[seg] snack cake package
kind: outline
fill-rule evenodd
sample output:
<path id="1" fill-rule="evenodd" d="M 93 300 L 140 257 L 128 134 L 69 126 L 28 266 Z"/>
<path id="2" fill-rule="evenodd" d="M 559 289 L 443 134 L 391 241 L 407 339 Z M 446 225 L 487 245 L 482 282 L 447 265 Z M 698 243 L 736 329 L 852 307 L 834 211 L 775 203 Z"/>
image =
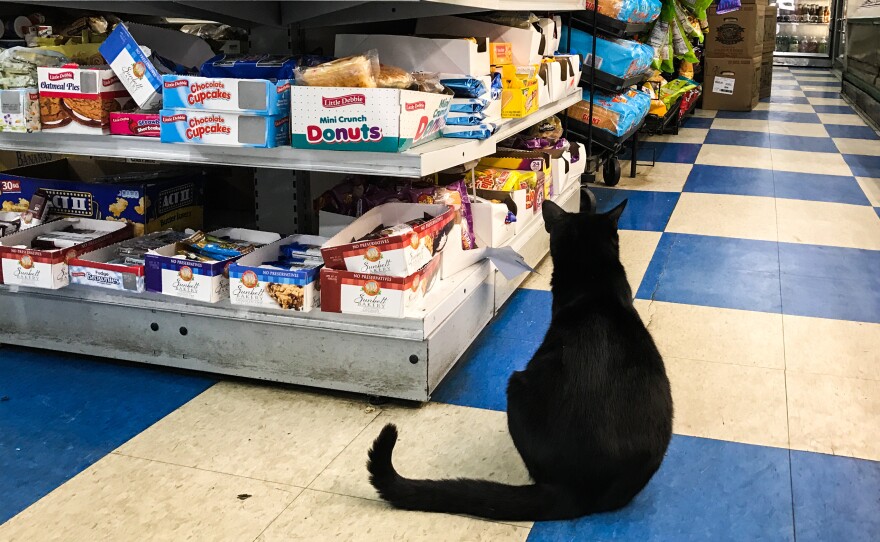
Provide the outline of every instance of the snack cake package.
<path id="1" fill-rule="evenodd" d="M 40 131 L 40 117 L 39 94 L 35 88 L 27 89 L 0 90 L 0 132 L 25 132 L 29 133 Z"/>
<path id="2" fill-rule="evenodd" d="M 288 115 L 290 108 L 290 97 L 291 81 L 286 79 L 275 81 L 260 79 L 219 78 L 173 75 L 163 75 L 163 108 L 168 109 L 178 108 L 236 112 L 266 115 Z"/>
<path id="3" fill-rule="evenodd" d="M 391 152 L 398 152 L 439 137 L 451 102 L 451 95 L 392 89 L 340 87 L 317 87 L 293 86 L 291 93 L 293 105 L 291 117 L 292 145 L 297 148 Z"/>
<path id="4" fill-rule="evenodd" d="M 245 147 L 271 148 L 290 144 L 290 121 L 288 115 L 265 115 L 243 114 L 181 109 L 163 109 L 160 113 L 161 142 L 172 143 L 185 143 Z"/>
<path id="5" fill-rule="evenodd" d="M 141 110 L 129 112 L 114 112 L 110 114 L 110 133 L 114 135 L 138 136 L 147 137 L 160 137 L 160 118 L 158 113 L 142 111 Z"/>
<path id="6" fill-rule="evenodd" d="M 94 134 L 100 135 L 109 133 L 109 112 L 125 110 L 134 103 L 125 88 L 113 71 L 107 67 L 83 67 L 73 64 L 60 67 L 37 67 L 38 74 L 40 111 L 42 130 L 51 130 L 56 132 Z"/>

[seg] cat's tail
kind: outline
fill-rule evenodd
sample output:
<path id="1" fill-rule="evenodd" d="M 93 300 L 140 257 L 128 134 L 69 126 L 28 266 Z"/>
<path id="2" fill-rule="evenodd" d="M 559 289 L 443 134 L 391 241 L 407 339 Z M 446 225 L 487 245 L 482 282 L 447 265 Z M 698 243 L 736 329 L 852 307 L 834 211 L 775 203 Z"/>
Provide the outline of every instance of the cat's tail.
<path id="1" fill-rule="evenodd" d="M 417 480 L 404 478 L 397 473 L 392 464 L 392 454 L 398 435 L 396 425 L 388 424 L 382 430 L 369 452 L 368 468 L 371 482 L 382 498 L 401 509 L 458 514 L 465 514 L 498 520 L 520 521 L 556 520 L 576 518 L 591 512 L 590 506 L 569 489 L 563 486 L 540 484 L 524 486 L 514 486 L 488 481 L 467 479 Z"/>

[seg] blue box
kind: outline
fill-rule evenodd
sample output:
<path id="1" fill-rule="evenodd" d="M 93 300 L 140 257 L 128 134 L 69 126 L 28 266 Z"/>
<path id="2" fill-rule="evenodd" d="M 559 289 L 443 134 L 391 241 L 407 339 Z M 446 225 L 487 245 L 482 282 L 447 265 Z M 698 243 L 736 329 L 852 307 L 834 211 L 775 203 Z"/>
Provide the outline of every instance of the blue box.
<path id="1" fill-rule="evenodd" d="M 167 109 L 179 108 L 244 113 L 266 115 L 290 115 L 291 80 L 272 81 L 263 79 L 218 78 L 174 75 L 164 75 L 162 79 L 163 83 L 163 107 Z"/>
<path id="2" fill-rule="evenodd" d="M 244 147 L 269 148 L 290 145 L 290 124 L 289 115 L 259 115 L 185 109 L 163 109 L 160 113 L 160 138 L 163 143 L 184 143 Z"/>
<path id="3" fill-rule="evenodd" d="M 160 74 L 143 52 L 123 23 L 120 23 L 100 46 L 99 51 L 120 81 L 141 109 L 152 110 L 159 108 L 162 104 L 162 82 Z"/>

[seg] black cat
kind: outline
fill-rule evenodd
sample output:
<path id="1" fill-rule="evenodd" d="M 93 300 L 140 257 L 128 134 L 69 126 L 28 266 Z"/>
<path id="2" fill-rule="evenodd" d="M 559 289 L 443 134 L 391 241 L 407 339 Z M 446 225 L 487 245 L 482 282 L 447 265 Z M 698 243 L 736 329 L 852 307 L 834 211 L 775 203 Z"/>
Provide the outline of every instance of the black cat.
<path id="1" fill-rule="evenodd" d="M 554 268 L 552 279 L 552 320 L 545 338 L 525 370 L 513 373 L 507 388 L 509 433 L 535 484 L 517 487 L 496 482 L 466 479 L 414 480 L 401 477 L 392 466 L 392 452 L 398 436 L 395 425 L 386 425 L 372 446 L 367 465 L 371 482 L 382 498 L 401 509 L 473 515 L 498 520 L 559 520 L 618 509 L 629 503 L 659 469 L 671 437 L 673 409 L 670 387 L 661 356 L 632 304 L 632 294 L 619 258 L 618 220 L 626 204 L 626 200 L 606 214 L 569 213 L 550 201 L 543 202 L 543 216 L 550 235 L 550 250 Z"/>

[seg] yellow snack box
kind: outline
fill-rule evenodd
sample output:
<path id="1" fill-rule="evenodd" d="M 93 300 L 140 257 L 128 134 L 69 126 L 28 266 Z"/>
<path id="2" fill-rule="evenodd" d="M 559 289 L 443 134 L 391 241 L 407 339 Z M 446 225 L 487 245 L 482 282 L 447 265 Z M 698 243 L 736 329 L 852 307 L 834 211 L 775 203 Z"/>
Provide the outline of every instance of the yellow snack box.
<path id="1" fill-rule="evenodd" d="M 490 42 L 489 46 L 490 56 L 490 64 L 495 65 L 506 65 L 513 64 L 513 51 L 511 43 L 503 42 Z"/>

